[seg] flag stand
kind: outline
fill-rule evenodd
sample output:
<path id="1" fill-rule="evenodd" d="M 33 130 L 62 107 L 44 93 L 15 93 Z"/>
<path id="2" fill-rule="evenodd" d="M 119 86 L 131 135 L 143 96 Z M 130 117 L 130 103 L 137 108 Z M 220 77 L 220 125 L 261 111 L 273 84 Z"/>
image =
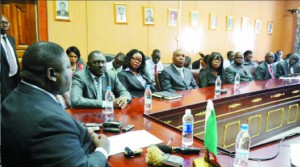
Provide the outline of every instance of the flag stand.
<path id="1" fill-rule="evenodd" d="M 206 151 L 204 157 L 202 157 L 198 158 L 193 161 L 194 167 L 221 167 L 221 165 L 217 162 L 217 158 L 212 154 L 206 149 Z M 211 154 L 211 156 L 209 155 Z"/>

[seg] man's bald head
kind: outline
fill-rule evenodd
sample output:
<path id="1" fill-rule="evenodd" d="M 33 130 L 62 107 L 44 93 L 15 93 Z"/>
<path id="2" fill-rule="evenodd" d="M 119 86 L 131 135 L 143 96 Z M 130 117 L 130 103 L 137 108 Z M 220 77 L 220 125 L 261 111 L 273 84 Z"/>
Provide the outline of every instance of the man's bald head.
<path id="1" fill-rule="evenodd" d="M 176 67 L 180 68 L 184 66 L 185 60 L 185 55 L 184 55 L 182 50 L 180 49 L 179 49 L 173 52 L 173 63 Z"/>
<path id="2" fill-rule="evenodd" d="M 265 59 L 266 63 L 271 64 L 274 62 L 274 57 L 275 59 L 274 54 L 273 52 L 269 52 L 265 55 Z"/>

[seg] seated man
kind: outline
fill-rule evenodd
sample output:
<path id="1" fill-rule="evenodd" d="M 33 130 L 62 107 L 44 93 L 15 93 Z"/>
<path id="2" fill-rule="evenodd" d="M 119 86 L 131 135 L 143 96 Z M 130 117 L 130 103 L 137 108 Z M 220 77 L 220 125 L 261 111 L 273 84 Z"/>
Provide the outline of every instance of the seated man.
<path id="1" fill-rule="evenodd" d="M 185 56 L 185 62 L 184 67 L 188 68 L 189 69 L 193 69 L 191 67 L 191 63 L 192 59 L 188 56 Z"/>
<path id="2" fill-rule="evenodd" d="M 113 93 L 118 98 L 114 99 L 114 108 L 124 108 L 128 105 L 126 104 L 132 99 L 129 93 L 118 79 L 116 75 L 111 71 L 105 69 L 106 64 L 106 60 L 104 55 L 99 51 L 92 51 L 88 56 L 87 68 L 74 74 L 72 86 L 71 91 L 71 104 L 73 108 L 100 108 L 100 107 L 104 108 L 108 105 L 104 100 L 105 98 L 105 94 L 107 86 L 110 86 Z"/>
<path id="3" fill-rule="evenodd" d="M 265 56 L 265 62 L 263 62 L 256 68 L 255 73 L 256 80 L 263 80 L 274 79 L 276 75 L 276 68 L 275 64 L 273 64 L 275 57 L 273 52 L 268 52 Z"/>
<path id="4" fill-rule="evenodd" d="M 225 79 L 226 83 L 230 84 L 234 82 L 236 74 L 239 73 L 240 77 L 240 82 L 247 82 L 255 80 L 247 66 L 244 66 L 243 63 L 244 58 L 242 53 L 240 52 L 236 52 L 234 56 L 234 63 L 227 68 L 226 67 L 225 74 Z"/>
<path id="5" fill-rule="evenodd" d="M 223 64 L 223 68 L 224 70 L 232 64 L 234 63 L 234 52 L 232 51 L 228 51 L 227 54 L 227 60 L 224 60 Z"/>
<path id="6" fill-rule="evenodd" d="M 288 60 L 285 60 L 278 63 L 276 67 L 277 69 L 277 78 L 282 77 L 286 77 L 295 76 L 299 75 L 300 71 L 298 63 L 299 61 L 299 55 L 295 53 L 293 54 L 292 54 Z"/>
<path id="7" fill-rule="evenodd" d="M 173 64 L 172 64 L 162 71 L 160 78 L 162 90 L 165 91 L 173 92 L 183 90 L 194 89 L 198 88 L 198 87 L 192 73 L 190 69 L 184 67 L 185 60 L 185 56 L 180 49 L 173 52 Z"/>
<path id="8" fill-rule="evenodd" d="M 247 65 L 249 69 L 251 66 L 255 68 L 258 66 L 258 63 L 253 61 L 253 52 L 249 50 L 248 50 L 244 52 L 244 64 L 246 67 Z"/>
<path id="9" fill-rule="evenodd" d="M 151 57 L 153 58 L 151 59 L 146 60 L 146 70 L 148 73 L 152 81 L 155 83 L 155 74 L 161 72 L 163 69 L 163 65 L 161 61 L 160 62 L 161 57 L 161 53 L 160 50 L 156 49 L 154 50 L 153 51 Z"/>
<path id="10" fill-rule="evenodd" d="M 21 77 L 23 79 L 16 89 L 12 92 L 2 104 L 2 160 L 3 166 L 20 166 L 24 167 L 41 166 L 65 166 L 72 167 L 93 166 L 102 167 L 106 166 L 107 157 L 109 150 L 109 140 L 103 135 L 98 136 L 94 133 L 89 131 L 76 120 L 66 112 L 56 100 L 54 96 L 58 94 L 62 94 L 69 90 L 71 83 L 71 67 L 68 57 L 61 46 L 50 42 L 38 42 L 30 46 L 25 52 L 23 58 L 23 69 Z"/>
<path id="11" fill-rule="evenodd" d="M 199 51 L 200 59 L 197 60 L 192 63 L 192 69 L 201 69 L 202 67 L 201 63 L 202 64 L 203 63 L 204 55 L 201 51 L 200 53 Z"/>
<path id="12" fill-rule="evenodd" d="M 120 53 L 122 52 L 119 53 L 115 56 L 113 61 L 108 62 L 106 66 L 106 69 L 114 71 L 116 74 L 122 71 L 123 70 L 122 65 L 123 65 L 125 61 L 125 57 L 124 53 Z"/>

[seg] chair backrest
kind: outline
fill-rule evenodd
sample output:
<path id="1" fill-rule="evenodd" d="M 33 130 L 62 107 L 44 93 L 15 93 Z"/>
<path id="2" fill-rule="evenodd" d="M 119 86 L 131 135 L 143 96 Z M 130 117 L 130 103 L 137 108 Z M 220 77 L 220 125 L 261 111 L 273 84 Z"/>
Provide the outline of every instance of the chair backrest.
<path id="1" fill-rule="evenodd" d="M 199 69 L 195 70 L 191 70 L 192 73 L 195 80 L 198 86 L 200 84 L 199 81 Z"/>
<path id="2" fill-rule="evenodd" d="M 155 84 L 157 92 L 158 91 L 162 91 L 160 83 L 160 78 L 161 72 L 157 72 L 159 73 L 154 74 L 155 80 Z"/>
<path id="3" fill-rule="evenodd" d="M 105 57 L 107 62 L 110 62 L 114 59 L 115 55 L 111 54 L 104 54 Z"/>

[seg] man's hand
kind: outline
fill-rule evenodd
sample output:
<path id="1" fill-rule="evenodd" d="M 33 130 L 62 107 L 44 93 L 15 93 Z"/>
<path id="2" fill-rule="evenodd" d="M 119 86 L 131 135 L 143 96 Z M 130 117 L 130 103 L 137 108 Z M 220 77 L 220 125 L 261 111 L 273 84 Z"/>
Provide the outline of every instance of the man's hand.
<path id="1" fill-rule="evenodd" d="M 124 109 L 127 105 L 127 99 L 124 97 L 120 97 L 114 100 L 114 108 L 119 108 Z"/>
<path id="2" fill-rule="evenodd" d="M 94 143 L 96 147 L 100 147 L 104 148 L 107 152 L 108 154 L 110 150 L 110 143 L 108 139 L 105 135 L 102 134 L 98 135 L 95 133 L 90 136 L 92 136 L 92 140 Z"/>

